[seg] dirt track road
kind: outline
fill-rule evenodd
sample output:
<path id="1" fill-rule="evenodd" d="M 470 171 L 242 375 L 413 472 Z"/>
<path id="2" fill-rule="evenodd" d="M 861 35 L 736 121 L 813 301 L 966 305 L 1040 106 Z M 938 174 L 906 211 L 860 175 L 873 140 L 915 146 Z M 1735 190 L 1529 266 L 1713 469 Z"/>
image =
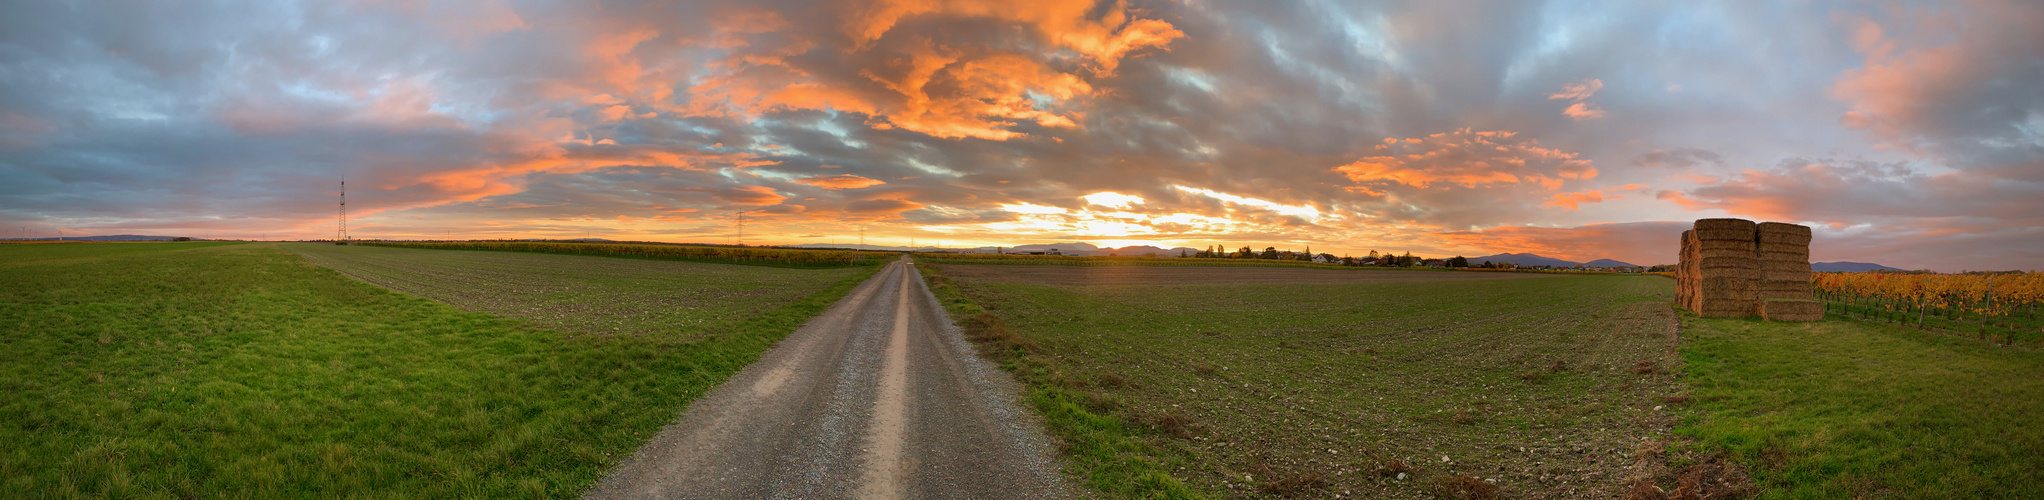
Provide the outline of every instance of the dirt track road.
<path id="1" fill-rule="evenodd" d="M 975 356 L 907 262 L 895 262 L 721 386 L 706 395 L 590 491 L 586 498 L 1063 498 L 1068 490 L 1054 460 L 1052 442 L 1017 400 L 1018 389 L 1011 376 Z"/>

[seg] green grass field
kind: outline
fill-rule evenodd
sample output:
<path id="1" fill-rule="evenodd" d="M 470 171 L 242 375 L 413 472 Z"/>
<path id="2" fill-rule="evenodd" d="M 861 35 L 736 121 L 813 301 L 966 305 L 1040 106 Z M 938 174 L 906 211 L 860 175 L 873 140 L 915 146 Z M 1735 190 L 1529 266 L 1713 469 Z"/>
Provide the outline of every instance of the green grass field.
<path id="1" fill-rule="evenodd" d="M 0 497 L 15 498 L 525 498 L 574 496 L 674 417 L 685 404 L 747 364 L 777 340 L 832 303 L 871 271 L 835 271 L 807 283 L 814 292 L 755 296 L 747 311 L 690 331 L 628 335 L 598 335 L 542 328 L 528 321 L 472 312 L 356 281 L 270 244 L 123 243 L 0 246 L 0 402 Z"/>
<path id="2" fill-rule="evenodd" d="M 1708 319 L 1684 317 L 1686 377 L 1696 397 L 1680 434 L 1693 438 L 1702 450 L 1728 452 L 1750 466 L 1765 498 L 2044 498 L 2044 393 L 2044 353 L 2029 349 L 1999 347 L 1977 339 L 1922 332 L 1908 326 L 1834 319 L 1819 323 L 1774 323 L 1745 319 Z"/>
<path id="3" fill-rule="evenodd" d="M 940 276 L 951 266 L 936 265 L 930 281 L 949 309 L 1029 386 L 1028 399 L 1065 443 L 1068 469 L 1089 485 L 1117 497 L 1353 496 L 1372 497 L 1470 493 L 1508 496 L 1615 496 L 1641 442 L 1665 439 L 1672 417 L 1654 409 L 1679 390 L 1667 370 L 1673 343 L 1672 282 L 1656 276 L 1561 276 L 1519 279 L 1348 284 L 1287 284 L 1166 286 L 1054 286 Z"/>
<path id="4" fill-rule="evenodd" d="M 311 242 L 280 245 L 313 262 L 379 286 L 444 302 L 463 309 L 528 320 L 539 326 L 574 332 L 696 339 L 722 325 L 748 317 L 811 294 L 864 271 L 856 268 L 798 269 L 647 259 L 500 251 L 466 251 L 358 245 L 338 246 Z"/>

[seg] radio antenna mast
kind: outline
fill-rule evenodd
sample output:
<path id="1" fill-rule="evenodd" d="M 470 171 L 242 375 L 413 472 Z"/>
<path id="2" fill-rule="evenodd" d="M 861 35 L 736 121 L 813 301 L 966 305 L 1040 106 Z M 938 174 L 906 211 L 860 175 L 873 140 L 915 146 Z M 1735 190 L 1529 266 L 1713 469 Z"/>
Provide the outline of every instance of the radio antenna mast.
<path id="1" fill-rule="evenodd" d="M 348 244 L 347 220 L 347 211 L 345 201 L 345 175 L 343 175 L 340 183 L 339 204 L 337 224 L 337 234 L 334 245 L 344 245 Z"/>
<path id="2" fill-rule="evenodd" d="M 737 213 L 737 221 L 736 225 L 737 229 L 737 246 L 744 246 L 743 240 L 744 234 L 744 216 L 745 210 L 741 209 Z"/>

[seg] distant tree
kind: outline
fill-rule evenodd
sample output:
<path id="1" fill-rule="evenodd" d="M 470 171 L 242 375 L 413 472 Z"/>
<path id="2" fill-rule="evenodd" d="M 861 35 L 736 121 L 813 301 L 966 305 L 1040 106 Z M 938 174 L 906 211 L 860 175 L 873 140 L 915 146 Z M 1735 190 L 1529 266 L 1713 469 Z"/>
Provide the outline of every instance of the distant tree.
<path id="1" fill-rule="evenodd" d="M 1237 252 L 1236 257 L 1239 258 L 1251 258 L 1256 254 L 1249 246 L 1244 246 Z"/>
<path id="2" fill-rule="evenodd" d="M 1274 247 L 1268 247 L 1261 253 L 1261 258 L 1264 259 L 1274 260 L 1279 257 L 1278 252 Z"/>
<path id="3" fill-rule="evenodd" d="M 191 241 L 191 238 L 187 237 L 175 237 L 170 241 L 179 242 L 184 242 Z"/>
<path id="4" fill-rule="evenodd" d="M 1183 248 L 1181 248 L 1181 255 L 1178 257 L 1182 258 L 1187 257 L 1187 249 Z"/>
<path id="5" fill-rule="evenodd" d="M 1470 267 L 1467 259 L 1462 256 L 1457 256 L 1448 260 L 1447 266 L 1457 268 L 1465 268 Z"/>
<path id="6" fill-rule="evenodd" d="M 1376 261 L 1380 257 L 1378 252 L 1373 249 L 1369 253 L 1367 258 L 1372 261 Z"/>

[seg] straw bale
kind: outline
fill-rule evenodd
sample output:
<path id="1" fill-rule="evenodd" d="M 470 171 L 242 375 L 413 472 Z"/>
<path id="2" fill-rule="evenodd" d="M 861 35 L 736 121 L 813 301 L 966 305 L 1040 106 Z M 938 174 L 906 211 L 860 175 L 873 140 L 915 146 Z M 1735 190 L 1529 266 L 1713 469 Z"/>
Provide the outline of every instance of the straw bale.
<path id="1" fill-rule="evenodd" d="M 1759 269 L 1759 261 L 1749 256 L 1706 256 L 1696 260 L 1700 269 L 1757 269 Z"/>
<path id="2" fill-rule="evenodd" d="M 1811 276 L 1811 271 L 1760 271 L 1760 282 L 1795 282 L 1795 284 L 1809 284 L 1809 276 Z"/>
<path id="3" fill-rule="evenodd" d="M 1802 262 L 1806 263 L 1810 260 L 1808 251 L 1794 252 L 1772 251 L 1755 252 L 1760 261 L 1791 262 Z"/>
<path id="4" fill-rule="evenodd" d="M 1761 271 L 1756 268 L 1711 268 L 1702 270 L 1696 275 L 1700 279 L 1732 279 L 1755 280 L 1760 279 L 1762 275 Z"/>
<path id="5" fill-rule="evenodd" d="M 1750 234 L 1755 231 L 1757 224 L 1750 220 L 1731 218 L 1709 218 L 1697 220 L 1693 226 L 1700 233 L 1710 230 L 1735 230 L 1744 231 Z"/>
<path id="6" fill-rule="evenodd" d="M 1808 246 L 1813 239 L 1808 236 L 1794 235 L 1775 233 L 1760 233 L 1755 240 L 1762 244 L 1781 244 L 1801 246 Z"/>
<path id="7" fill-rule="evenodd" d="M 1707 317 L 1730 318 L 1753 316 L 1754 309 L 1750 301 L 1739 305 L 1739 307 L 1712 308 L 1706 308 L 1698 312 L 1699 316 Z"/>
<path id="8" fill-rule="evenodd" d="M 1790 285 L 1768 286 L 1757 287 L 1756 298 L 1763 300 L 1772 299 L 1809 299 L 1815 297 L 1810 285 L 1804 284 L 1800 286 Z"/>
<path id="9" fill-rule="evenodd" d="M 1806 299 L 1798 300 L 1769 300 L 1761 301 L 1758 305 L 1761 315 L 1768 320 L 1777 321 L 1818 321 L 1823 318 L 1824 308 L 1822 303 L 1814 300 Z"/>
<path id="10" fill-rule="evenodd" d="M 1756 239 L 1755 233 L 1750 229 L 1696 229 L 1697 237 L 1699 241 L 1724 240 L 1753 241 Z"/>
<path id="11" fill-rule="evenodd" d="M 1744 252 L 1725 250 L 1699 252 L 1698 261 L 1709 260 L 1726 259 L 1753 262 L 1758 263 L 1757 256 L 1752 252 Z"/>
<path id="12" fill-rule="evenodd" d="M 1756 266 L 1764 272 L 1775 271 L 1809 273 L 1812 269 L 1811 264 L 1806 261 L 1786 260 L 1759 260 Z"/>
<path id="13" fill-rule="evenodd" d="M 1738 251 L 1743 252 L 1752 252 L 1756 250 L 1757 246 L 1753 240 L 1701 240 L 1692 247 L 1695 251 L 1704 252 Z"/>
<path id="14" fill-rule="evenodd" d="M 1755 246 L 1756 250 L 1765 252 L 1769 251 L 1776 252 L 1806 252 L 1809 247 L 1807 244 L 1801 244 L 1787 243 L 1763 240 L 1758 240 Z"/>
<path id="15" fill-rule="evenodd" d="M 1778 235 L 1790 235 L 1801 236 L 1808 239 L 1812 234 L 1810 227 L 1794 224 L 1775 222 L 1763 222 L 1756 225 L 1756 231 L 1761 234 L 1765 235 L 1769 234 Z"/>

